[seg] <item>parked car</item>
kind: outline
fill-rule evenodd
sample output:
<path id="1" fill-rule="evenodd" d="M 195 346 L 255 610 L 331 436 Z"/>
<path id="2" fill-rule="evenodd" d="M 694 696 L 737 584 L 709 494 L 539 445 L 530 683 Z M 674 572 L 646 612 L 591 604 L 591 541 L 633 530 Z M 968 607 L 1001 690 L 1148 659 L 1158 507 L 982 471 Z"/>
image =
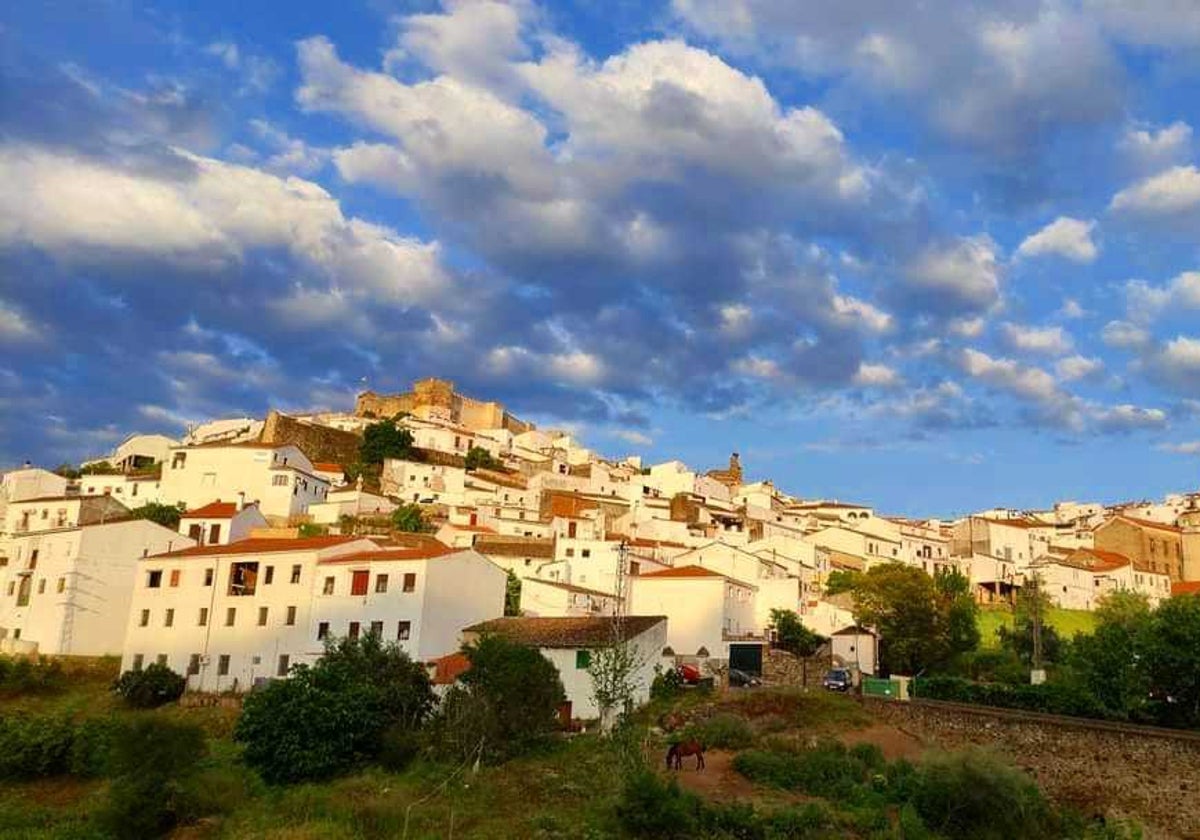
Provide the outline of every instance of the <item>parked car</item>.
<path id="1" fill-rule="evenodd" d="M 853 687 L 853 681 L 851 673 L 848 669 L 840 668 L 836 668 L 828 671 L 822 682 L 823 687 L 828 691 L 849 692 Z"/>
<path id="2" fill-rule="evenodd" d="M 678 666 L 676 670 L 683 683 L 690 685 L 698 684 L 702 677 L 701 671 L 697 666 L 688 664 L 683 664 Z"/>
<path id="3" fill-rule="evenodd" d="M 728 682 L 731 687 L 753 687 L 761 685 L 760 679 L 746 672 L 736 669 L 731 668 L 728 672 Z"/>

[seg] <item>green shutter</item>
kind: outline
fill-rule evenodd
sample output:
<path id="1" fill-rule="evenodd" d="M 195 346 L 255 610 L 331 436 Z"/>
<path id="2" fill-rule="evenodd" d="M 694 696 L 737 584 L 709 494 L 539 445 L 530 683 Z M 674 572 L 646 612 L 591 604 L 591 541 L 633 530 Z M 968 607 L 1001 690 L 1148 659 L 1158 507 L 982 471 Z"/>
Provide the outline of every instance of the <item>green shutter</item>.
<path id="1" fill-rule="evenodd" d="M 585 669 L 590 666 L 591 658 L 591 654 L 589 650 L 577 650 L 576 655 L 576 669 Z"/>

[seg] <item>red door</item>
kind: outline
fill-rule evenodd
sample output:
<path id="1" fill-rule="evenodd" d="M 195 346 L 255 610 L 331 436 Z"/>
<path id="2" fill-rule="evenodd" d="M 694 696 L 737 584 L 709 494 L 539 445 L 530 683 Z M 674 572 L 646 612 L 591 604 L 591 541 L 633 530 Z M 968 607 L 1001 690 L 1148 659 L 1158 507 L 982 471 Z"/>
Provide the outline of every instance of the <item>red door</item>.
<path id="1" fill-rule="evenodd" d="M 351 594 L 357 596 L 367 594 L 369 581 L 369 571 L 364 570 L 362 571 L 356 571 L 352 572 L 352 581 Z"/>

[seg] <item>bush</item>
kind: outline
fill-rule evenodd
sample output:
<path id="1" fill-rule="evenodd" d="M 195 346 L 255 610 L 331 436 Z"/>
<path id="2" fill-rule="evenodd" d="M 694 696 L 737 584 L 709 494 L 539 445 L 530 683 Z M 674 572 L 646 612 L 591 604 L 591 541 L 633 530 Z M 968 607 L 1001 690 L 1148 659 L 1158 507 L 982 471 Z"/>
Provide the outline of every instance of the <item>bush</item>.
<path id="1" fill-rule="evenodd" d="M 171 830 L 189 810 L 182 782 L 194 772 L 205 751 L 204 735 L 198 727 L 151 718 L 143 718 L 128 724 L 114 741 L 109 762 L 114 778 L 109 788 L 109 798 L 100 816 L 100 822 L 114 837 L 132 840 L 161 837 Z"/>
<path id="2" fill-rule="evenodd" d="M 61 664 L 43 657 L 37 659 L 0 657 L 0 696 L 12 697 L 30 694 L 39 695 L 59 692 L 65 687 L 66 679 Z"/>
<path id="3" fill-rule="evenodd" d="M 912 799 L 912 806 L 927 827 L 941 836 L 1001 840 L 1014 837 L 1031 838 L 1059 836 L 1055 831 L 1053 814 L 1035 783 L 1026 775 L 979 749 L 955 753 L 927 756 L 920 767 L 918 781 Z"/>
<path id="4" fill-rule="evenodd" d="M 734 769 L 753 781 L 785 789 L 797 790 L 824 798 L 852 800 L 879 776 L 883 779 L 887 766 L 879 749 L 872 745 L 862 743 L 848 750 L 841 742 L 827 739 L 808 749 L 793 753 L 775 751 L 753 750 L 738 755 L 734 761 Z"/>
<path id="5" fill-rule="evenodd" d="M 84 777 L 94 777 L 106 774 L 110 748 L 120 730 L 119 724 L 111 719 L 93 719 L 74 724 L 68 717 L 48 716 L 0 718 L 0 779 L 23 780 L 68 775 Z"/>
<path id="6" fill-rule="evenodd" d="M 431 726 L 428 741 L 435 756 L 452 760 L 463 760 L 474 754 L 496 763 L 528 751 L 541 742 L 557 728 L 557 710 L 566 697 L 557 670 L 537 649 L 524 646 L 498 636 L 489 636 L 463 649 L 471 665 L 460 679 L 461 683 L 448 692 Z"/>
<path id="7" fill-rule="evenodd" d="M 672 699 L 683 691 L 683 680 L 677 670 L 671 668 L 664 671 L 658 670 L 653 678 L 650 689 L 650 698 L 655 699 Z"/>
<path id="8" fill-rule="evenodd" d="M 735 750 L 746 748 L 752 744 L 755 736 L 752 727 L 744 718 L 731 714 L 720 714 L 686 728 L 684 737 L 698 739 L 705 747 Z"/>
<path id="9" fill-rule="evenodd" d="M 1047 683 L 1040 685 L 1021 684 L 977 683 L 950 677 L 931 677 L 913 680 L 913 695 L 925 699 L 942 700 L 1071 716 L 1106 719 L 1114 716 L 1094 696 L 1079 686 L 1067 683 Z"/>
<path id="10" fill-rule="evenodd" d="M 658 774 L 643 768 L 627 776 L 617 808 L 618 817 L 627 831 L 635 837 L 660 838 L 693 837 L 697 830 L 701 805 L 700 800 L 693 795 L 682 791 L 674 778 L 664 781 Z"/>
<path id="11" fill-rule="evenodd" d="M 313 667 L 296 666 L 288 679 L 273 681 L 264 690 L 247 695 L 233 737 L 245 745 L 244 760 L 272 784 L 325 778 L 346 772 L 362 762 L 381 756 L 387 731 L 392 742 L 400 738 L 399 730 L 416 731 L 432 707 L 434 699 L 425 670 L 394 645 L 385 645 L 372 635 L 359 640 L 342 640 L 330 646 Z"/>
<path id="12" fill-rule="evenodd" d="M 164 665 L 154 663 L 142 670 L 130 670 L 123 673 L 114 684 L 114 691 L 121 695 L 126 704 L 134 708 L 154 708 L 178 700 L 185 690 L 187 680 Z"/>
<path id="13" fill-rule="evenodd" d="M 392 772 L 400 772 L 407 768 L 420 752 L 421 742 L 417 731 L 408 726 L 394 724 L 383 731 L 378 759 L 381 766 Z"/>

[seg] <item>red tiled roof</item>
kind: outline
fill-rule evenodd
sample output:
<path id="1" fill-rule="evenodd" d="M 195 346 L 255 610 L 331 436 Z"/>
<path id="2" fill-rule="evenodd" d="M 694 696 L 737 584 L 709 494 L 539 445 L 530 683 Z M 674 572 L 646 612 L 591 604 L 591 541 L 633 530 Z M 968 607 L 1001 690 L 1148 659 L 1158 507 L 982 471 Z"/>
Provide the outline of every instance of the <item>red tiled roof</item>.
<path id="1" fill-rule="evenodd" d="M 319 550 L 363 539 L 363 537 L 347 536 L 319 536 L 306 538 L 251 538 L 224 545 L 199 546 L 151 556 L 149 559 L 176 557 L 261 554 Z"/>
<path id="2" fill-rule="evenodd" d="M 979 516 L 975 518 L 988 523 L 998 525 L 1024 529 L 1043 528 L 1051 528 L 1055 527 L 1053 524 L 1030 518 L 1024 517 L 1017 517 L 1006 519 Z"/>
<path id="3" fill-rule="evenodd" d="M 470 669 L 470 660 L 461 652 L 456 652 L 431 661 L 429 665 L 433 666 L 434 672 L 431 682 L 435 685 L 451 685 L 464 673 Z"/>
<path id="4" fill-rule="evenodd" d="M 314 462 L 313 464 L 314 470 L 322 472 L 335 473 L 343 473 L 344 469 L 343 466 L 332 462 Z"/>
<path id="5" fill-rule="evenodd" d="M 1152 528 L 1177 533 L 1181 533 L 1182 529 L 1174 525 L 1130 516 L 1122 513 L 1117 515 L 1115 518 L 1122 519 L 1138 526 Z"/>
<path id="6" fill-rule="evenodd" d="M 695 565 L 687 565 L 644 574 L 639 576 L 643 578 L 700 578 L 711 577 L 724 578 L 725 576 L 710 569 Z"/>
<path id="7" fill-rule="evenodd" d="M 237 513 L 237 507 L 236 503 L 230 502 L 222 502 L 218 500 L 201 507 L 187 511 L 180 518 L 229 518 L 233 516 Z"/>
<path id="8" fill-rule="evenodd" d="M 614 623 L 611 617 L 507 617 L 487 621 L 465 628 L 463 632 L 480 635 L 496 634 L 521 644 L 534 647 L 561 648 L 592 647 L 614 641 Z M 636 637 L 659 624 L 667 621 L 666 616 L 626 616 L 621 623 L 622 641 Z"/>
<path id="9" fill-rule="evenodd" d="M 326 558 L 319 561 L 321 565 L 332 564 L 397 561 L 430 559 L 463 551 L 463 549 L 454 549 L 439 543 L 431 545 L 374 551 L 368 551 Z"/>
<path id="10" fill-rule="evenodd" d="M 602 591 L 563 582 L 551 580 L 546 580 L 538 578 L 524 578 L 525 582 L 530 582 L 535 584 L 544 585 L 575 593 L 591 595 L 607 598 L 613 598 L 617 600 L 624 600 L 611 593 L 607 593 Z"/>
<path id="11" fill-rule="evenodd" d="M 495 529 L 486 526 L 478 525 L 466 525 L 451 523 L 447 522 L 445 527 L 449 527 L 461 531 L 472 532 L 486 534 L 496 534 Z"/>
<path id="12" fill-rule="evenodd" d="M 1180 581 L 1172 584 L 1171 589 L 1172 596 L 1185 595 L 1185 594 L 1200 595 L 1200 581 Z"/>
<path id="13" fill-rule="evenodd" d="M 1131 564 L 1131 559 L 1119 553 L 1101 550 L 1084 548 L 1077 550 L 1059 562 L 1068 565 L 1082 568 L 1096 572 L 1106 572 Z"/>
<path id="14" fill-rule="evenodd" d="M 661 540 L 657 540 L 646 538 L 629 538 L 614 532 L 607 532 L 605 535 L 605 541 L 616 542 L 624 541 L 628 546 L 649 548 L 658 547 L 683 548 L 688 548 L 684 544 L 672 541 Z"/>

